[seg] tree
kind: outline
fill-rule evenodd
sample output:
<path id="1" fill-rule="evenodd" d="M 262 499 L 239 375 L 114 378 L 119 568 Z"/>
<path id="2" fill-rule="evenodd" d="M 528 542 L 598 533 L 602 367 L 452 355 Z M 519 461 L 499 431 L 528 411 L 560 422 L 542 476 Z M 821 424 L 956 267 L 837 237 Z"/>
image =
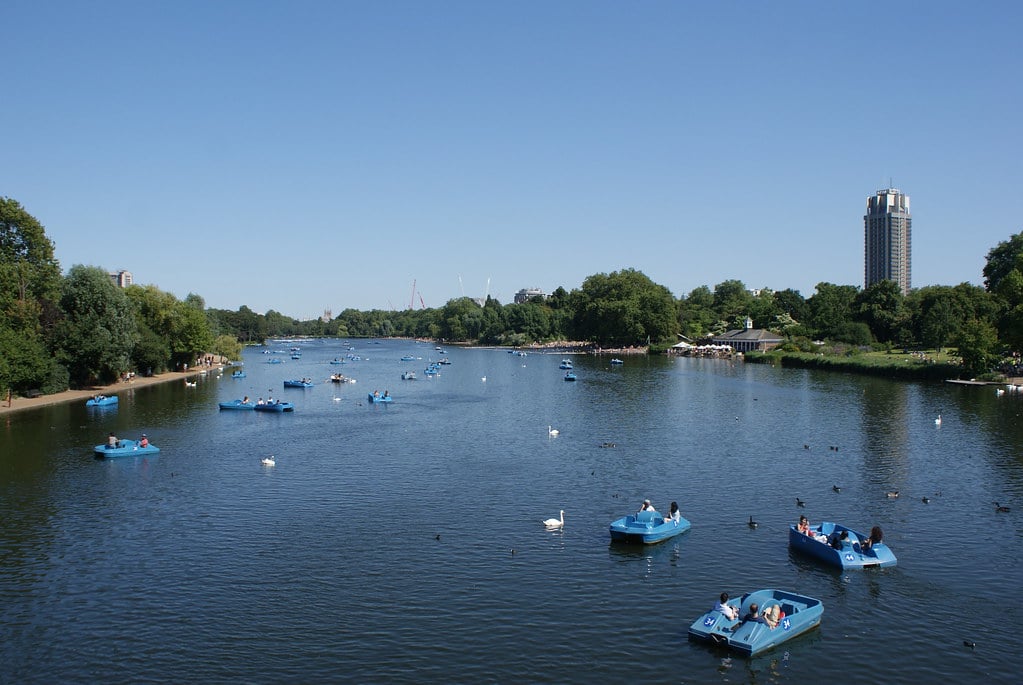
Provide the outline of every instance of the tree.
<path id="1" fill-rule="evenodd" d="M 856 320 L 866 324 L 879 342 L 891 342 L 905 317 L 903 296 L 900 288 L 893 280 L 882 280 L 869 286 L 855 296 L 852 306 Z"/>
<path id="2" fill-rule="evenodd" d="M 1023 231 L 1010 237 L 1007 241 L 1003 241 L 989 251 L 983 271 L 986 289 L 990 292 L 996 292 L 1002 280 L 1014 271 L 1023 273 Z"/>
<path id="3" fill-rule="evenodd" d="M 718 319 L 730 321 L 738 317 L 744 318 L 750 314 L 753 304 L 753 296 L 741 280 L 730 279 L 716 285 L 714 291 L 713 307 Z"/>
<path id="4" fill-rule="evenodd" d="M 967 325 L 961 327 L 954 342 L 958 350 L 966 374 L 971 377 L 975 377 L 991 370 L 998 358 L 996 352 L 999 344 L 997 332 L 993 325 L 986 321 L 973 319 L 967 322 Z"/>
<path id="5" fill-rule="evenodd" d="M 809 324 L 820 337 L 828 337 L 832 335 L 846 324 L 852 322 L 852 306 L 858 290 L 855 286 L 847 285 L 835 285 L 824 281 L 816 285 L 816 292 L 807 302 L 809 309 Z"/>
<path id="6" fill-rule="evenodd" d="M 105 271 L 99 268 L 74 265 L 64 280 L 59 304 L 64 316 L 57 328 L 59 344 L 56 355 L 69 371 L 72 382 L 79 386 L 98 382 L 111 382 L 131 367 L 131 353 L 138 340 L 138 329 L 131 305 L 123 290 L 114 285 Z"/>
<path id="7" fill-rule="evenodd" d="M 54 247 L 41 224 L 12 199 L 0 197 L 0 360 L 0 391 L 39 389 L 57 391 L 65 389 L 50 379 L 60 376 L 57 364 L 47 349 L 45 321 L 49 312 L 56 312 L 55 304 L 60 292 L 61 277 L 59 264 L 54 255 Z"/>
<path id="8" fill-rule="evenodd" d="M 622 346 L 645 344 L 648 340 L 660 342 L 667 341 L 675 342 L 679 327 L 675 299 L 666 287 L 653 283 L 647 276 L 632 268 L 610 274 L 598 274 L 587 277 L 580 289 L 572 292 L 570 298 L 574 314 L 572 323 L 573 333 L 578 339 L 591 341 L 604 346 Z"/>

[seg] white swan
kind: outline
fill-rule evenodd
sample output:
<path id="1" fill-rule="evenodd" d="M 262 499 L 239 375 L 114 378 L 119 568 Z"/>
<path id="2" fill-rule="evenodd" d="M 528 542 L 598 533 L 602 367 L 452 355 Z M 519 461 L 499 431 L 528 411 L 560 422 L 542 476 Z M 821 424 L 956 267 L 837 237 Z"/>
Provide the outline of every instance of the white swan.
<path id="1" fill-rule="evenodd" d="M 935 425 L 940 426 L 942 423 L 942 418 L 940 414 L 934 420 Z"/>
<path id="2" fill-rule="evenodd" d="M 261 459 L 261 464 L 265 466 L 275 466 L 275 459 L 273 455 L 269 457 Z"/>
<path id="3" fill-rule="evenodd" d="M 559 435 L 559 430 L 557 429 L 553 429 L 549 424 L 548 431 L 548 435 L 551 436 L 555 436 Z"/>
<path id="4" fill-rule="evenodd" d="M 549 528 L 559 528 L 564 526 L 564 510 L 560 510 L 560 519 L 551 518 L 546 520 L 542 521 L 543 525 Z"/>
<path id="5" fill-rule="evenodd" d="M 188 387 L 196 387 L 196 382 L 190 382 L 186 380 L 185 381 L 185 386 Z"/>

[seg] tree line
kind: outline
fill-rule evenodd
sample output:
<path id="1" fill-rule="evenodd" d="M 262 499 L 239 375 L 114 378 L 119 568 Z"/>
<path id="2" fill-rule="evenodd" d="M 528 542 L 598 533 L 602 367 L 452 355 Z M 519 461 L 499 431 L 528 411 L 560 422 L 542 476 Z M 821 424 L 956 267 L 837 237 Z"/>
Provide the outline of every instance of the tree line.
<path id="1" fill-rule="evenodd" d="M 548 296 L 503 305 L 489 296 L 483 303 L 466 297 L 449 300 L 443 307 L 395 311 L 346 309 L 333 319 L 298 320 L 272 310 L 262 315 L 243 305 L 236 311 L 206 308 L 202 297 L 190 293 L 183 301 L 153 285 L 118 288 L 104 269 L 76 264 L 63 275 L 43 226 L 15 200 L 0 197 L 0 390 L 53 392 L 112 381 L 127 372 L 158 373 L 179 367 L 208 352 L 238 359 L 243 344 L 260 344 L 270 337 L 301 336 L 429 338 L 488 345 L 521 345 L 558 340 L 584 341 L 603 348 L 645 345 L 662 350 L 683 338 L 697 343 L 741 326 L 748 315 L 755 326 L 784 335 L 786 349 L 810 351 L 819 339 L 872 349 L 957 348 L 966 375 L 978 375 L 1023 348 L 1023 232 L 990 249 L 984 269 L 985 285 L 927 286 L 903 295 L 895 283 L 886 280 L 866 288 L 820 282 L 808 299 L 795 290 L 748 289 L 741 280 L 726 280 L 711 288 L 703 285 L 680 298 L 635 269 L 590 275 L 572 292 L 560 287 Z"/>

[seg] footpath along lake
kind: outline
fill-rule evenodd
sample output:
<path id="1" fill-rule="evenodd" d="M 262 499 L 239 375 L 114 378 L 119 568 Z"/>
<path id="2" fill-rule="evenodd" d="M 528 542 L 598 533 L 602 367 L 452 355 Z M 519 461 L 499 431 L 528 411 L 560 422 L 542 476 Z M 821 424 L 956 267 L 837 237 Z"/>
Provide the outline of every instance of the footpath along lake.
<path id="1" fill-rule="evenodd" d="M 996 395 L 995 388 L 900 382 L 712 360 L 631 357 L 612 367 L 609 358 L 572 357 L 578 382 L 564 383 L 559 354 L 517 356 L 502 350 L 444 348 L 452 362 L 434 379 L 422 372 L 439 351 L 414 341 L 353 341 L 360 361 L 329 365 L 348 351 L 339 341 L 302 342 L 300 359 L 245 350 L 245 378 L 201 376 L 194 388 L 177 382 L 122 393 L 116 409 L 87 409 L 82 402 L 5 415 L 0 429 L 0 683 L 223 682 L 551 683 L 944 682 L 1016 683 L 1023 662 L 1023 621 L 1018 594 L 1023 578 L 1023 393 Z M 771 586 L 820 598 L 825 606 L 821 627 L 751 660 L 687 640 L 687 628 L 725 590 L 733 595 Z M 839 521 L 864 532 L 879 524 L 899 562 L 895 568 L 842 573 L 789 553 L 787 527 L 803 512 L 812 522 Z M 611 545 L 607 526 L 647 498 L 663 512 L 675 499 L 693 529 L 652 547 Z M 94 460 L 91 449 L 110 432 L 129 439 L 145 432 L 161 452 L 150 458 Z M 217 402 L 271 395 L 295 403 L 294 414 L 218 411 Z M 548 531 L 539 522 L 565 511 L 564 530 Z M 315 380 L 312 389 L 283 389 L 285 378 Z M 392 404 L 367 403 L 371 391 L 391 392 Z M 337 371 L 358 380 L 354 385 L 326 382 Z M 399 379 L 407 368 L 417 371 L 418 381 Z"/>

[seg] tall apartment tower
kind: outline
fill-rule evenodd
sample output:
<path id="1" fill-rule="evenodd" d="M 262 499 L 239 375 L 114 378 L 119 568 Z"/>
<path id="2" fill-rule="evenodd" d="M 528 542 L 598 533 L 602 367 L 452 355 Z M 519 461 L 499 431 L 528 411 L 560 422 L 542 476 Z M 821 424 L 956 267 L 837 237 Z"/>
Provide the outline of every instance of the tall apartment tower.
<path id="1" fill-rule="evenodd" d="M 890 188 L 877 191 L 875 195 L 867 198 L 867 209 L 864 218 L 865 273 L 865 287 L 884 280 L 894 281 L 899 287 L 903 295 L 907 295 L 911 287 L 911 230 L 910 197 L 897 189 Z"/>

